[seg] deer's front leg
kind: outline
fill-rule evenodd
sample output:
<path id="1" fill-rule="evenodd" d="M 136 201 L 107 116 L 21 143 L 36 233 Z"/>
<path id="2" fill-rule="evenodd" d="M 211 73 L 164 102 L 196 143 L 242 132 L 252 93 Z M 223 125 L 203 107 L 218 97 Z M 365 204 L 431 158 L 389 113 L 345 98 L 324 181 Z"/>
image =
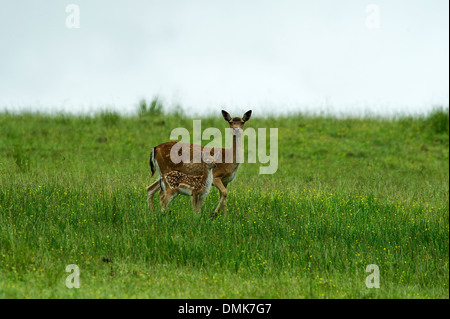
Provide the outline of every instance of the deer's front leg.
<path id="1" fill-rule="evenodd" d="M 214 215 L 217 215 L 221 207 L 223 207 L 224 218 L 225 217 L 227 216 L 227 191 L 226 187 L 222 182 L 220 178 L 214 178 L 213 180 L 213 184 L 217 187 L 220 193 L 220 200 L 218 205 L 214 212 Z"/>
<path id="2" fill-rule="evenodd" d="M 202 208 L 203 198 L 201 197 L 199 197 L 197 203 L 197 209 L 198 213 L 201 213 Z"/>
<path id="3" fill-rule="evenodd" d="M 198 195 L 195 193 L 193 193 L 192 196 L 192 203 L 193 211 L 194 213 L 198 212 Z"/>

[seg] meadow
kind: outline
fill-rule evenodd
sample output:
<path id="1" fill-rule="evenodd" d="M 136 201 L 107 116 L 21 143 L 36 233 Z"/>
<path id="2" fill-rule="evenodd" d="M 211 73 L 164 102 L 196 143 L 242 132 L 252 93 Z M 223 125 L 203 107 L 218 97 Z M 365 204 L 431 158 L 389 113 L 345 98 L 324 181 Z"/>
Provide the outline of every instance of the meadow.
<path id="1" fill-rule="evenodd" d="M 264 117 L 256 111 L 244 128 L 279 128 L 278 171 L 272 175 L 259 175 L 259 164 L 243 163 L 228 191 L 228 217 L 210 218 L 219 198 L 218 190 L 213 187 L 203 206 L 202 216 L 193 215 L 189 196 L 179 196 L 169 205 L 170 213 L 162 214 L 155 196 L 155 211 L 147 209 L 145 189 L 156 177 L 151 178 L 148 161 L 151 148 L 169 140 L 170 131 L 177 126 L 192 129 L 192 118 L 179 111 L 168 112 L 153 102 L 150 106 L 143 104 L 135 116 L 123 116 L 108 110 L 91 116 L 81 115 L 0 112 L 0 298 L 449 298 L 449 109 L 420 116 L 341 118 L 300 114 Z M 80 288 L 66 288 L 66 267 L 74 263 L 80 268 Z M 380 271 L 380 288 L 366 288 L 366 266 L 376 264 Z M 216 127 L 222 131 L 228 126 L 217 109 L 217 116 L 202 117 L 202 127 Z"/>

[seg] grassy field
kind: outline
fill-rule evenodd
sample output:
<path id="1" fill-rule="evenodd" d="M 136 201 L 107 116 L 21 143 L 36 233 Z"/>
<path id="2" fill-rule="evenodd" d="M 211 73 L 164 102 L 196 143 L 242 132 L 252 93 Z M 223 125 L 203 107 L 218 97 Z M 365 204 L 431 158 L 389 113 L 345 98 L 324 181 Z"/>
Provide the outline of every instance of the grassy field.
<path id="1" fill-rule="evenodd" d="M 171 214 L 162 215 L 159 210 L 147 211 L 145 187 L 151 183 L 148 160 L 151 147 L 169 140 L 170 131 L 176 127 L 192 128 L 192 119 L 180 113 L 163 114 L 158 107 L 140 109 L 139 115 L 126 117 L 110 112 L 87 116 L 0 113 L 0 298 L 449 298 L 449 111 L 437 111 L 424 117 L 372 118 L 342 118 L 294 115 L 289 117 L 262 118 L 256 110 L 246 127 L 261 128 L 277 127 L 279 135 L 279 165 L 277 174 L 259 175 L 259 164 L 242 163 L 236 179 L 228 188 L 228 218 L 209 218 L 219 199 L 218 189 L 213 188 L 203 207 L 202 216 L 193 216 L 189 197 L 181 196 L 170 204 Z M 378 264 L 381 276 L 379 289 L 365 287 L 368 264 Z M 69 263 L 80 267 L 80 289 L 70 289 L 65 285 Z M 223 131 L 227 126 L 218 109 L 217 116 L 202 118 L 202 128 L 217 127 Z"/>

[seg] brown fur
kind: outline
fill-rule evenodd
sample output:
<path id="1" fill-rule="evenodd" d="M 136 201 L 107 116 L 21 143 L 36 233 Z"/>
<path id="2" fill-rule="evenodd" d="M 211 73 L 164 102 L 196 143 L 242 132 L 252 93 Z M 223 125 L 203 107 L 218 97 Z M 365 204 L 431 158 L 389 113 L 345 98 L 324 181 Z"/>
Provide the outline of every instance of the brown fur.
<path id="1" fill-rule="evenodd" d="M 192 203 L 194 212 L 201 212 L 202 203 L 204 199 L 208 194 L 210 190 L 212 182 L 212 171 L 216 166 L 215 162 L 216 158 L 211 157 L 209 158 L 205 157 L 207 163 L 201 167 L 203 167 L 203 171 L 201 175 L 193 175 L 184 173 L 177 171 L 171 171 L 162 175 L 161 181 L 163 188 L 159 196 L 162 210 L 164 211 L 171 200 L 180 194 L 192 196 Z"/>
<path id="2" fill-rule="evenodd" d="M 225 157 L 227 152 L 225 148 L 220 148 L 212 149 L 197 145 L 189 144 L 190 154 L 191 160 L 195 148 L 199 148 L 206 153 L 213 155 L 220 150 L 222 161 L 216 161 L 217 166 L 213 171 L 213 184 L 218 188 L 221 197 L 218 205 L 213 214 L 217 214 L 222 207 L 225 217 L 227 214 L 227 185 L 235 178 L 239 163 L 236 162 L 236 134 L 233 137 L 233 163 L 225 163 Z M 204 170 L 204 163 L 182 162 L 176 164 L 171 161 L 170 156 L 171 149 L 178 141 L 172 141 L 158 145 L 154 149 L 154 160 L 158 165 L 160 171 L 163 175 L 172 171 L 178 171 L 186 174 L 195 175 L 201 175 Z M 242 130 L 245 122 L 249 120 L 251 116 L 251 111 L 246 112 L 242 118 L 236 117 L 232 118 L 226 111 L 222 111 L 223 118 L 229 123 L 231 129 L 238 129 Z M 153 207 L 152 203 L 154 194 L 160 189 L 160 180 L 147 187 L 147 198 L 149 209 Z"/>

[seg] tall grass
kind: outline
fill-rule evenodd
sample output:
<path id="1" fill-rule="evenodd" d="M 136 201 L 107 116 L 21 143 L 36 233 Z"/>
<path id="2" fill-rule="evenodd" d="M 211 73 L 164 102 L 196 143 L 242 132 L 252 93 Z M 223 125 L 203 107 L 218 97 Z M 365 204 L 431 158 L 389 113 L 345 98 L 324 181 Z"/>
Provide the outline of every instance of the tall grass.
<path id="1" fill-rule="evenodd" d="M 36 114 L 0 114 L 0 297 L 60 298 L 71 297 L 127 298 L 131 297 L 174 298 L 448 298 L 449 223 L 448 184 L 449 178 L 448 111 L 434 112 L 426 117 L 387 119 L 344 119 L 298 116 L 259 119 L 257 114 L 247 123 L 248 127 L 279 127 L 279 168 L 275 175 L 258 175 L 258 164 L 243 163 L 237 177 L 229 187 L 228 200 L 229 218 L 212 219 L 210 215 L 220 197 L 214 188 L 204 204 L 202 216 L 193 216 L 189 197 L 180 197 L 170 204 L 168 214 L 147 210 L 145 187 L 151 183 L 147 159 L 151 147 L 168 140 L 172 128 L 180 126 L 192 130 L 192 118 L 147 108 L 137 116 L 123 117 L 112 112 L 103 112 L 92 117 Z M 81 269 L 81 289 L 67 289 L 65 266 L 76 263 Z M 381 273 L 380 289 L 368 289 L 365 284 L 368 264 L 378 264 Z M 212 126 L 225 129 L 227 124 L 219 117 L 202 118 L 202 127 Z"/>

